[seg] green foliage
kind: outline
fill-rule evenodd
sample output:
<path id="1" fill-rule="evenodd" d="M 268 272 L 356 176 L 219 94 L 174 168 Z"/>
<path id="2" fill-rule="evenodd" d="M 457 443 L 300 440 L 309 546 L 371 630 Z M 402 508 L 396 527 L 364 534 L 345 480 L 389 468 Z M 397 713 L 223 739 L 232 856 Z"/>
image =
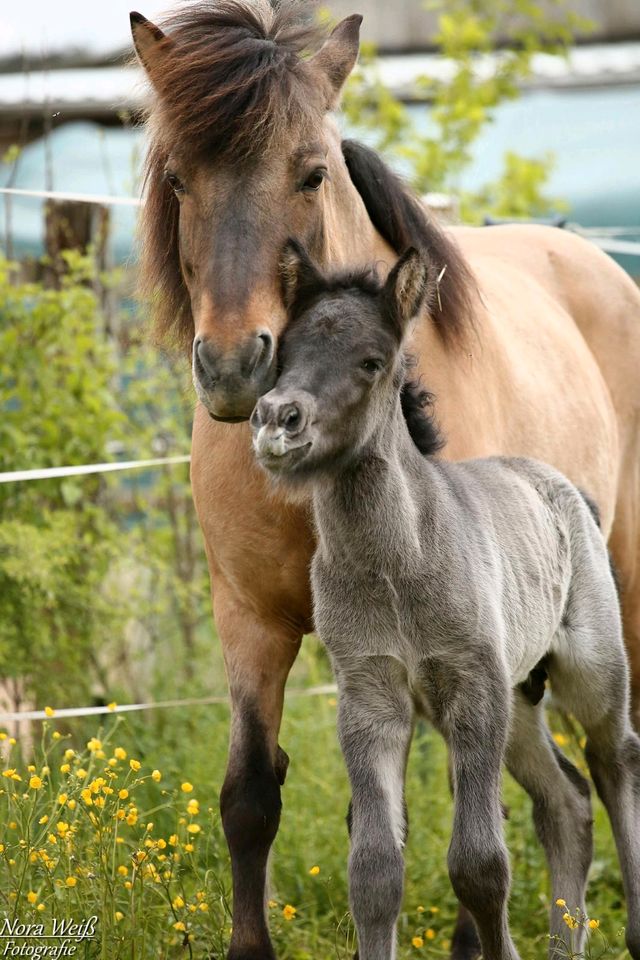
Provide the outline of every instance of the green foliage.
<path id="1" fill-rule="evenodd" d="M 419 131 L 406 106 L 396 99 L 381 81 L 372 49 L 364 49 L 362 59 L 364 69 L 356 73 L 346 90 L 344 112 L 355 127 L 367 132 L 376 147 L 399 161 L 419 192 L 436 191 L 459 193 L 459 177 L 471 162 L 474 143 L 500 103 L 518 97 L 521 84 L 530 77 L 533 55 L 540 52 L 562 56 L 567 50 L 574 30 L 588 28 L 588 23 L 567 9 L 563 0 L 554 0 L 544 8 L 533 0 L 445 0 L 434 0 L 428 6 L 438 12 L 438 29 L 432 40 L 450 68 L 446 79 L 423 75 L 418 82 L 419 95 L 429 102 L 427 133 Z M 488 212 L 503 216 L 528 216 L 546 212 L 553 203 L 543 192 L 554 159 L 549 156 L 529 160 L 509 153 L 501 179 L 474 194 L 462 196 L 464 218 L 473 221 Z M 504 45 L 497 51 L 496 38 L 504 39 Z"/>
<path id="2" fill-rule="evenodd" d="M 210 615 L 206 570 L 188 483 L 188 467 L 177 466 L 148 472 L 0 484 L 0 675 L 15 704 L 31 700 L 76 706 L 87 702 L 92 691 L 110 699 L 152 696 L 158 674 L 153 668 L 158 659 L 171 657 L 180 677 L 193 675 L 197 626 Z M 108 337 L 100 304 L 104 290 L 122 278 L 98 276 L 91 258 L 68 252 L 59 290 L 19 281 L 15 268 L 0 260 L 0 470 L 94 463 L 111 459 L 116 448 L 126 460 L 188 451 L 192 401 L 184 386 L 186 364 L 173 364 L 145 345 L 126 317 L 120 318 L 122 341 Z"/>
<path id="3" fill-rule="evenodd" d="M 0 484 L 0 676 L 16 679 L 28 677 L 33 693 L 43 685 L 51 692 L 67 683 L 70 676 L 83 677 L 91 648 L 119 620 L 120 612 L 101 602 L 100 583 L 118 550 L 118 531 L 99 504 L 100 481 L 95 477 Z M 0 471 L 103 461 L 108 439 L 117 437 L 125 422 L 110 392 L 115 370 L 113 355 L 96 329 L 97 313 L 94 293 L 72 271 L 59 290 L 47 290 L 36 284 L 11 284 L 11 265 L 0 261 L 0 378 L 2 382 L 0 429 Z"/>

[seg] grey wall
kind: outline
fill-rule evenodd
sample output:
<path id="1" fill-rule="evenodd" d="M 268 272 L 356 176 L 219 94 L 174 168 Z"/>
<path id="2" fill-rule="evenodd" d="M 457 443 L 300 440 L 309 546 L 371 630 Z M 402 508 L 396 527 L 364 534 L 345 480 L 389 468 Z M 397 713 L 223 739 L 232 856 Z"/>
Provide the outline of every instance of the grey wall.
<path id="1" fill-rule="evenodd" d="M 337 18 L 358 12 L 364 15 L 362 35 L 364 40 L 375 42 L 381 51 L 391 51 L 424 49 L 430 46 L 436 23 L 436 17 L 433 12 L 425 11 L 423 0 L 329 0 L 328 6 Z M 588 34 L 586 38 L 590 41 L 601 40 L 618 40 L 628 38 L 640 39 L 640 0 L 568 0 L 567 7 L 574 12 L 588 18 L 597 24 L 595 31 Z"/>

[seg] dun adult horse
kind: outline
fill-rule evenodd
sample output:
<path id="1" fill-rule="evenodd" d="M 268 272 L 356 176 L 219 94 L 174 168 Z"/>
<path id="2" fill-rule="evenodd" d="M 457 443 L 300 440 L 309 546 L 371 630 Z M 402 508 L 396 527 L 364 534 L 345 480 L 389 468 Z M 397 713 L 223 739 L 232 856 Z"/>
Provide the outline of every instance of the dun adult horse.
<path id="1" fill-rule="evenodd" d="M 287 237 L 298 238 L 321 265 L 345 266 L 374 261 L 391 265 L 408 245 L 427 249 L 438 270 L 444 267 L 438 309 L 417 326 L 413 347 L 426 380 L 440 397 L 440 417 L 448 442 L 443 454 L 451 460 L 494 453 L 530 455 L 553 464 L 597 499 L 622 580 L 626 634 L 638 705 L 640 693 L 640 435 L 640 295 L 627 276 L 589 244 L 561 231 L 523 226 L 442 232 L 377 156 L 356 143 L 342 141 L 331 115 L 357 57 L 360 16 L 345 18 L 310 58 L 302 54 L 319 43 L 302 2 L 271 7 L 267 0 L 216 0 L 185 6 L 160 29 L 138 14 L 131 15 L 135 46 L 153 88 L 143 232 L 142 283 L 155 302 L 158 334 L 176 339 L 191 351 L 197 404 L 192 445 L 192 484 L 209 560 L 218 631 L 222 641 L 233 708 L 228 768 L 221 795 L 222 819 L 231 854 L 234 896 L 231 960 L 273 959 L 265 916 L 264 891 L 268 854 L 280 820 L 280 792 L 289 760 L 278 744 L 285 683 L 304 633 L 312 628 L 308 568 L 314 545 L 308 507 L 273 492 L 252 456 L 248 419 L 256 401 L 275 382 L 278 339 L 286 321 L 277 263 Z"/>
<path id="2" fill-rule="evenodd" d="M 522 691 L 542 669 L 549 675 L 556 701 L 579 718 L 588 734 L 586 754 L 597 789 L 607 808 L 618 847 L 629 918 L 625 936 L 633 960 L 640 960 L 640 738 L 630 727 L 628 674 L 616 586 L 594 505 L 561 474 L 545 463 L 521 457 L 494 457 L 450 462 L 434 457 L 440 446 L 432 420 L 425 416 L 421 455 L 404 415 L 401 390 L 406 377 L 403 347 L 412 319 L 425 303 L 434 309 L 436 277 L 424 257 L 411 247 L 393 268 L 383 286 L 371 272 L 322 275 L 299 246 L 291 244 L 285 253 L 285 283 L 291 318 L 281 341 L 277 386 L 260 399 L 251 417 L 257 459 L 280 484 L 311 492 L 318 542 L 311 569 L 315 627 L 330 654 L 339 690 L 338 732 L 351 783 L 349 886 L 361 960 L 394 960 L 395 927 L 403 896 L 405 819 L 404 777 L 416 713 L 426 714 L 445 739 L 451 752 L 455 805 L 448 866 L 455 891 L 476 920 L 484 960 L 519 960 L 508 926 L 509 861 L 502 834 L 501 773 L 503 761 L 531 796 L 537 830 L 546 852 L 552 878 L 552 901 L 561 896 L 585 913 L 584 896 L 592 849 L 590 792 L 586 780 L 555 748 L 541 705 L 544 683 L 535 697 Z M 551 912 L 550 960 L 583 951 L 584 929 L 572 935 L 557 908 Z"/>

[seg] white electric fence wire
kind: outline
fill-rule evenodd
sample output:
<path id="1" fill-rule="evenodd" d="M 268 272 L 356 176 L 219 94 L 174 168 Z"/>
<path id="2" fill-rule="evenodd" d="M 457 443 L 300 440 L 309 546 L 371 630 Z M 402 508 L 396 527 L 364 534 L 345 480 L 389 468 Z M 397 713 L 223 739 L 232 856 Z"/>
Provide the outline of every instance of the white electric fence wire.
<path id="1" fill-rule="evenodd" d="M 200 698 L 192 698 L 130 704 L 82 707 L 63 708 L 52 710 L 38 710 L 0 713 L 0 725 L 18 721 L 57 720 L 65 718 L 94 716 L 181 707 L 204 706 L 219 704 L 229 704 L 231 699 L 227 696 L 211 696 Z M 287 692 L 287 697 L 294 698 L 335 695 L 338 687 L 333 683 L 304 688 L 293 688 Z"/>

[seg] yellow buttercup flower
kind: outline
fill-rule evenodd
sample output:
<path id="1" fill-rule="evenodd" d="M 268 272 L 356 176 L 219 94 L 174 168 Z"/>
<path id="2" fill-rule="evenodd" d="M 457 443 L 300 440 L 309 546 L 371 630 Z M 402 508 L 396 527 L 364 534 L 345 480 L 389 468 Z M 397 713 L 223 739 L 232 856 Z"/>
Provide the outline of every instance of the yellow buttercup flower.
<path id="1" fill-rule="evenodd" d="M 185 852 L 190 853 L 192 853 L 195 849 L 193 844 L 191 843 L 185 843 L 184 848 Z"/>
<path id="2" fill-rule="evenodd" d="M 141 762 L 136 759 L 131 759 L 129 762 L 130 769 L 134 772 L 138 772 L 139 771 L 141 767 Z"/>
<path id="3" fill-rule="evenodd" d="M 197 824 L 193 823 L 188 825 L 187 826 L 187 830 L 190 834 L 195 835 L 199 833 L 201 829 L 201 827 Z"/>
<path id="4" fill-rule="evenodd" d="M 589 928 L 593 930 L 595 930 L 599 928 L 600 924 L 599 920 L 595 919 L 590 919 L 588 923 Z"/>
<path id="5" fill-rule="evenodd" d="M 185 904 L 184 899 L 179 895 L 173 899 L 172 905 L 176 909 L 181 909 Z"/>
<path id="6" fill-rule="evenodd" d="M 42 780 L 38 775 L 33 775 L 29 781 L 29 788 L 36 790 L 41 788 L 43 784 Z"/>
<path id="7" fill-rule="evenodd" d="M 431 940 L 435 939 L 436 935 L 436 932 L 431 928 L 430 928 L 425 931 L 425 935 L 426 939 Z"/>
<path id="8" fill-rule="evenodd" d="M 114 915 L 115 922 L 119 922 L 123 919 L 124 915 L 121 911 L 116 911 Z"/>
<path id="9" fill-rule="evenodd" d="M 119 799 L 123 800 L 127 799 L 129 795 L 129 791 L 125 788 L 124 788 L 120 790 L 119 789 L 118 795 Z"/>
<path id="10" fill-rule="evenodd" d="M 52 739 L 57 740 L 61 739 L 62 735 L 59 731 L 54 731 L 52 734 Z"/>
<path id="11" fill-rule="evenodd" d="M 128 874 L 128 870 L 127 866 L 123 865 L 119 865 L 117 869 L 118 874 L 122 876 L 127 876 Z"/>
<path id="12" fill-rule="evenodd" d="M 571 929 L 575 929 L 579 925 L 578 920 L 574 917 L 567 911 L 562 918 L 567 926 Z"/>
<path id="13" fill-rule="evenodd" d="M 189 814 L 194 816 L 199 814 L 199 804 L 198 800 L 194 798 L 194 799 L 189 800 L 187 807 L 187 811 Z"/>
<path id="14" fill-rule="evenodd" d="M 290 921 L 294 919 L 298 910 L 293 906 L 289 904 L 286 904 L 282 911 L 283 916 L 286 921 Z"/>
<path id="15" fill-rule="evenodd" d="M 45 814 L 39 819 L 38 824 L 43 825 L 47 823 L 49 819 L 48 815 Z"/>
<path id="16" fill-rule="evenodd" d="M 555 733 L 553 736 L 554 741 L 559 747 L 563 747 L 569 745 L 570 739 L 567 735 L 560 733 Z"/>
<path id="17" fill-rule="evenodd" d="M 67 887 L 72 888 L 76 886 L 77 884 L 77 878 L 73 877 L 74 876 L 70 876 L 66 878 L 65 883 Z"/>
<path id="18" fill-rule="evenodd" d="M 69 809 L 73 811 L 76 807 L 76 801 L 73 797 L 68 801 L 67 805 Z"/>
<path id="19" fill-rule="evenodd" d="M 561 907 L 566 907 L 566 901 L 561 898 L 557 898 L 555 902 L 556 906 Z"/>
<path id="20" fill-rule="evenodd" d="M 193 785 L 189 782 L 183 782 L 181 785 L 181 790 L 185 793 L 189 793 L 193 791 Z"/>
<path id="21" fill-rule="evenodd" d="M 186 927 L 183 921 L 178 921 L 173 924 L 173 928 L 178 931 L 185 931 Z"/>
<path id="22" fill-rule="evenodd" d="M 41 902 L 37 905 L 36 909 L 38 912 L 42 912 L 46 909 L 45 904 Z"/>
<path id="23" fill-rule="evenodd" d="M 125 760 L 127 756 L 127 752 L 124 748 L 120 747 L 116 747 L 114 750 L 114 757 L 120 760 Z"/>
<path id="24" fill-rule="evenodd" d="M 75 755 L 75 751 L 71 748 L 67 748 L 64 753 L 64 759 L 68 761 L 72 759 Z"/>
<path id="25" fill-rule="evenodd" d="M 418 949 L 424 947 L 424 939 L 420 936 L 414 936 L 411 942 L 414 947 Z"/>
<path id="26" fill-rule="evenodd" d="M 55 710 L 50 706 L 45 706 L 44 711 L 47 717 L 52 718 L 55 714 Z"/>
<path id="27" fill-rule="evenodd" d="M 155 782 L 159 782 L 161 779 L 162 775 L 160 771 L 156 769 L 155 768 L 152 772 L 151 776 L 152 778 Z"/>
<path id="28" fill-rule="evenodd" d="M 102 748 L 102 744 L 100 740 L 94 737 L 87 742 L 87 748 L 92 752 L 98 751 Z"/>
<path id="29" fill-rule="evenodd" d="M 107 705 L 107 709 L 111 711 L 115 711 L 117 707 L 117 702 L 113 701 L 108 704 Z"/>
<path id="30" fill-rule="evenodd" d="M 29 891 L 26 895 L 26 897 L 27 901 L 31 904 L 35 904 L 37 901 L 37 893 L 33 891 Z"/>
<path id="31" fill-rule="evenodd" d="M 317 865 L 313 865 L 309 870 L 309 874 L 312 876 L 317 876 L 320 872 L 320 867 Z"/>

